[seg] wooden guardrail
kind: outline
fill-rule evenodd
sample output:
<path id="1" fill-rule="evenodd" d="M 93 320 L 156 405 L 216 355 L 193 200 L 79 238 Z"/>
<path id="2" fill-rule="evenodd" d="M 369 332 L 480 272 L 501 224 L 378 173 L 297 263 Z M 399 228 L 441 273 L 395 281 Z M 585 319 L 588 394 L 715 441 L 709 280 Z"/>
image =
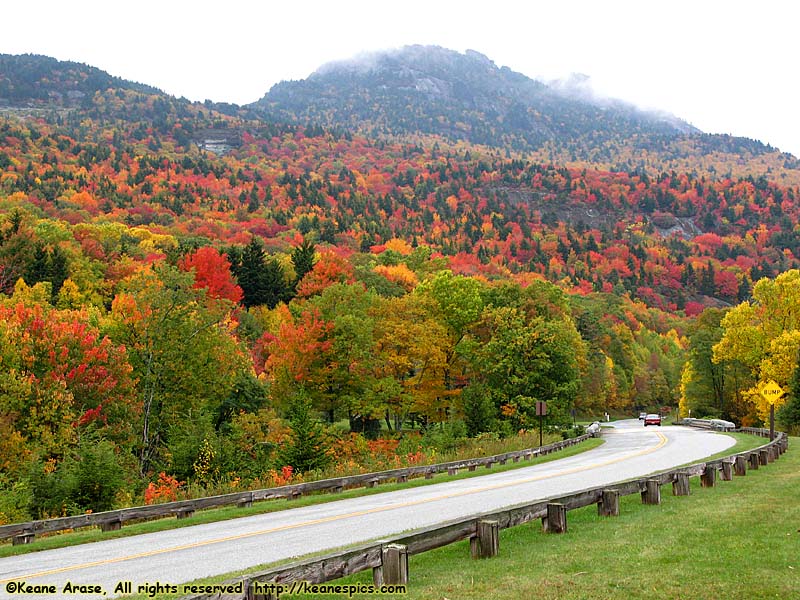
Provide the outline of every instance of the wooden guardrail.
<path id="1" fill-rule="evenodd" d="M 322 556 L 300 561 L 226 581 L 214 593 L 185 596 L 183 600 L 270 600 L 299 589 L 296 584 L 305 582 L 309 585 L 321 584 L 369 569 L 373 570 L 374 586 L 407 584 L 408 580 L 408 557 L 465 539 L 470 539 L 470 552 L 473 557 L 489 557 L 498 553 L 499 530 L 541 519 L 545 532 L 562 533 L 567 530 L 567 511 L 596 504 L 600 515 L 618 516 L 620 497 L 639 493 L 644 504 L 660 504 L 660 486 L 671 484 L 674 495 L 689 495 L 689 477 L 700 476 L 702 487 L 714 487 L 718 474 L 722 480 L 730 480 L 734 475 L 743 476 L 748 469 L 756 469 L 775 460 L 788 449 L 788 436 L 779 431 L 774 440 L 755 449 L 730 455 L 724 458 L 662 472 L 646 478 L 587 489 L 571 494 L 475 515 Z M 745 428 L 746 432 L 769 437 L 769 430 Z"/>
<path id="2" fill-rule="evenodd" d="M 464 469 L 472 471 L 479 467 L 491 468 L 495 464 L 503 465 L 510 461 L 517 462 L 558 451 L 581 442 L 593 436 L 588 434 L 540 447 L 509 452 L 497 455 L 429 465 L 423 465 L 364 474 L 321 480 L 263 489 L 116 510 L 12 524 L 0 526 L 0 540 L 12 539 L 14 544 L 26 544 L 31 542 L 37 534 L 48 533 L 86 527 L 99 527 L 104 531 L 119 530 L 125 522 L 168 517 L 187 518 L 197 510 L 236 505 L 241 507 L 250 506 L 253 502 L 283 498 L 294 498 L 314 492 L 336 492 L 359 487 L 371 487 L 390 480 L 404 482 L 410 478 L 423 476 L 429 479 L 438 472 L 453 475 Z"/>

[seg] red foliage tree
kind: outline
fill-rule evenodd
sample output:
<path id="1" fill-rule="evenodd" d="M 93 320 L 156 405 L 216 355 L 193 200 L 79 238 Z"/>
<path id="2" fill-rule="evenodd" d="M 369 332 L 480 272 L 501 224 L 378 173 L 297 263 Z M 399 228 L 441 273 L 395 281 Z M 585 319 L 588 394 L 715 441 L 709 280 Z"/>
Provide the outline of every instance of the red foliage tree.
<path id="1" fill-rule="evenodd" d="M 195 276 L 194 287 L 198 289 L 206 288 L 208 296 L 219 299 L 224 298 L 237 303 L 243 298 L 243 291 L 234 281 L 231 271 L 231 265 L 226 256 L 221 254 L 214 247 L 206 246 L 199 249 L 192 254 L 185 257 L 180 264 L 180 268 L 185 271 L 194 271 Z"/>

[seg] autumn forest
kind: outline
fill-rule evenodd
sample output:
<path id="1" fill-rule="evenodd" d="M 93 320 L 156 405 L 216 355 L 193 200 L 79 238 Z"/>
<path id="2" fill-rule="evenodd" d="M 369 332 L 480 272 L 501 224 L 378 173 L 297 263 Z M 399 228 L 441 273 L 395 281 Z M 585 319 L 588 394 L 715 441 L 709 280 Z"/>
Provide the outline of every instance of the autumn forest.
<path id="1" fill-rule="evenodd" d="M 107 76 L 85 66 L 36 57 L 4 57 L 0 64 L 0 506 L 0 523 L 242 489 L 432 460 L 463 443 L 510 440 L 536 428 L 535 402 L 548 401 L 550 433 L 574 436 L 573 420 L 656 411 L 726 418 L 744 426 L 762 423 L 767 413 L 758 386 L 771 378 L 788 392 L 779 416 L 785 427 L 800 423 L 800 183 L 796 159 L 748 140 L 647 130 L 604 137 L 576 129 L 566 153 L 551 140 L 503 145 L 511 129 L 492 135 L 484 114 L 485 142 L 407 125 L 403 132 L 360 112 L 363 130 L 309 109 L 300 120 L 250 107 L 194 103 Z M 452 123 L 470 123 L 468 114 L 452 117 Z"/>

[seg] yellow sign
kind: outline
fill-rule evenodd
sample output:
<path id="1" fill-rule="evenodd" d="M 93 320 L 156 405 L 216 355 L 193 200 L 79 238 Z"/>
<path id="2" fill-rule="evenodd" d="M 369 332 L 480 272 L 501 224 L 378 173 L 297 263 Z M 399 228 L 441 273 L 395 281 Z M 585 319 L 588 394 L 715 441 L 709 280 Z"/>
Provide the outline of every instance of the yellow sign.
<path id="1" fill-rule="evenodd" d="M 771 380 L 762 385 L 760 392 L 762 396 L 769 404 L 773 404 L 783 396 L 784 391 L 775 381 Z"/>

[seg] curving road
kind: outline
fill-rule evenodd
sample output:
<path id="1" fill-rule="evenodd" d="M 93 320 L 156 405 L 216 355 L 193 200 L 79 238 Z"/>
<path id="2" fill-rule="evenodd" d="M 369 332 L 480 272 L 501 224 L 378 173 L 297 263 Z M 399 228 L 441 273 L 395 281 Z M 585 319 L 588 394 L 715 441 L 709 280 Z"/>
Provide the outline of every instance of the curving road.
<path id="1" fill-rule="evenodd" d="M 176 584 L 395 534 L 461 517 L 642 476 L 707 457 L 734 445 L 734 438 L 706 431 L 674 427 L 644 427 L 636 420 L 613 422 L 613 429 L 604 429 L 605 445 L 581 454 L 540 465 L 456 481 L 214 523 L 0 559 L 0 598 L 28 598 L 67 597 L 62 588 L 67 584 L 101 586 L 103 593 L 69 594 L 70 598 L 114 597 L 119 582 L 131 581 L 134 593 L 141 584 Z M 9 593 L 20 580 L 31 586 L 56 585 L 55 595 Z"/>

